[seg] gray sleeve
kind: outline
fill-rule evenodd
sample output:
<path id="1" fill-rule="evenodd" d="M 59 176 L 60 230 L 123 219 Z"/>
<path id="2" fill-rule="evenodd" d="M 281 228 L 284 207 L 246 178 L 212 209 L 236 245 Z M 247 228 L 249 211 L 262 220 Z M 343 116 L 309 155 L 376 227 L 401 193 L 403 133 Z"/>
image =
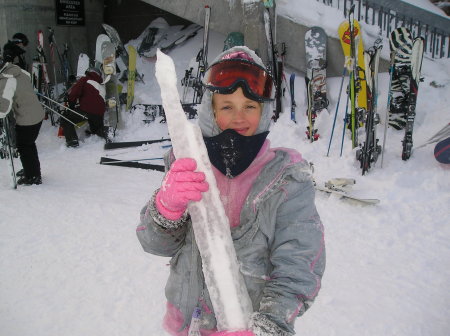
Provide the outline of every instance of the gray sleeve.
<path id="1" fill-rule="evenodd" d="M 9 113 L 12 107 L 13 99 L 16 88 L 17 82 L 15 78 L 11 76 L 0 74 L 0 118 L 6 117 Z"/>
<path id="2" fill-rule="evenodd" d="M 314 187 L 311 178 L 301 181 L 291 180 L 283 187 L 287 194 L 285 201 L 280 205 L 277 211 L 275 233 L 273 239 L 270 243 L 270 258 L 273 268 L 263 293 L 259 311 L 287 332 L 294 332 L 293 326 L 296 317 L 302 315 L 312 304 L 321 286 L 321 280 L 325 267 L 325 251 L 323 226 L 314 203 L 315 195 Z"/>
<path id="3" fill-rule="evenodd" d="M 155 196 L 158 190 L 156 190 L 151 200 L 143 208 L 140 213 L 140 223 L 136 230 L 137 236 L 144 250 L 149 253 L 161 256 L 170 257 L 176 254 L 176 253 L 182 245 L 187 231 L 187 223 L 189 220 L 189 216 L 186 212 L 179 220 L 175 221 L 167 219 L 160 214 L 156 208 L 154 202 Z"/>

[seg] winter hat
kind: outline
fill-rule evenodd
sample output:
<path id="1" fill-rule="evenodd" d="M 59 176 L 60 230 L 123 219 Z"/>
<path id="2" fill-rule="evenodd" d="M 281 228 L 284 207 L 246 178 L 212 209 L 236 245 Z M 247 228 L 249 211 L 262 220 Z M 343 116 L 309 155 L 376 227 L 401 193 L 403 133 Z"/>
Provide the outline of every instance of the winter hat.
<path id="1" fill-rule="evenodd" d="M 202 100 L 198 113 L 199 117 L 199 121 L 198 123 L 204 137 L 214 137 L 222 132 L 216 123 L 214 113 L 212 106 L 212 102 L 213 92 L 207 89 L 204 94 Z M 245 46 L 236 46 L 223 52 L 212 62 L 212 66 L 220 61 L 228 59 L 237 58 L 256 64 L 264 69 L 266 69 L 265 65 L 256 53 L 247 47 Z M 263 103 L 262 109 L 262 113 L 258 128 L 257 129 L 255 135 L 268 131 L 271 123 L 271 118 L 273 111 L 271 103 Z M 204 83 L 205 87 L 207 78 L 205 76 Z"/>
<path id="2" fill-rule="evenodd" d="M 26 35 L 22 33 L 17 33 L 13 35 L 13 37 L 12 42 L 17 43 L 15 44 L 21 43 L 25 46 L 27 46 L 29 42 L 29 41 Z"/>

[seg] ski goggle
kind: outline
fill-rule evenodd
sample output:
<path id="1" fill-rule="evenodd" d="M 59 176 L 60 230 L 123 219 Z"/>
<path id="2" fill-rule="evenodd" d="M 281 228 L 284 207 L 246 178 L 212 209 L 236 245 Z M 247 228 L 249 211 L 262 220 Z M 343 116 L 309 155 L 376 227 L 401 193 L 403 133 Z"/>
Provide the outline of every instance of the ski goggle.
<path id="1" fill-rule="evenodd" d="M 243 88 L 244 94 L 251 99 L 259 102 L 270 101 L 274 99 L 272 95 L 273 83 L 273 79 L 269 73 L 262 67 L 254 63 L 244 59 L 225 59 L 214 64 L 206 71 L 204 79 L 204 86 L 213 93 L 230 94 L 234 92 L 239 86 Z"/>

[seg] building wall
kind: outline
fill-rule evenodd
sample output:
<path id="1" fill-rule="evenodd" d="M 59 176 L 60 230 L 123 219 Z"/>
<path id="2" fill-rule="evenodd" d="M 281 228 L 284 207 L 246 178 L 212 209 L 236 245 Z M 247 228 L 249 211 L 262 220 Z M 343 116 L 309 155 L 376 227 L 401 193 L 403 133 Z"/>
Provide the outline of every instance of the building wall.
<path id="1" fill-rule="evenodd" d="M 41 29 L 44 33 L 44 49 L 49 63 L 50 57 L 48 38 L 49 34 L 48 27 L 52 27 L 55 31 L 55 38 L 58 45 L 58 49 L 62 52 L 64 43 L 68 43 L 69 47 L 69 60 L 72 68 L 76 73 L 76 65 L 80 52 L 87 53 L 92 59 L 95 52 L 95 42 L 98 34 L 103 33 L 103 29 L 101 25 L 103 21 L 104 0 L 84 0 L 85 14 L 85 26 L 56 26 L 55 0 L 0 0 L 0 44 L 3 50 L 4 45 L 15 33 L 20 32 L 26 34 L 30 42 L 26 49 L 26 55 L 27 63 L 31 65 L 32 59 L 36 56 L 37 36 L 37 31 Z M 56 60 L 57 67 L 60 67 L 58 60 Z M 59 74 L 58 81 L 61 81 Z M 50 65 L 50 72 L 52 68 Z"/>

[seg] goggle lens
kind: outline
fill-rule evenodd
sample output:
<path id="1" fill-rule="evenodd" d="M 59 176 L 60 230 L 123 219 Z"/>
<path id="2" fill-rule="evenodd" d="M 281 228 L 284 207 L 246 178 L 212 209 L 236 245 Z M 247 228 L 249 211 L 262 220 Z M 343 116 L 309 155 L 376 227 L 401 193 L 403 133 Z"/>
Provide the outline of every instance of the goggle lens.
<path id="1" fill-rule="evenodd" d="M 269 73 L 262 67 L 246 60 L 238 59 L 227 59 L 214 64 L 208 69 L 205 75 L 205 86 L 211 91 L 224 94 L 228 94 L 232 92 L 240 85 L 244 86 L 250 96 L 257 101 L 264 101 L 273 100 L 272 94 L 273 80 Z"/>

